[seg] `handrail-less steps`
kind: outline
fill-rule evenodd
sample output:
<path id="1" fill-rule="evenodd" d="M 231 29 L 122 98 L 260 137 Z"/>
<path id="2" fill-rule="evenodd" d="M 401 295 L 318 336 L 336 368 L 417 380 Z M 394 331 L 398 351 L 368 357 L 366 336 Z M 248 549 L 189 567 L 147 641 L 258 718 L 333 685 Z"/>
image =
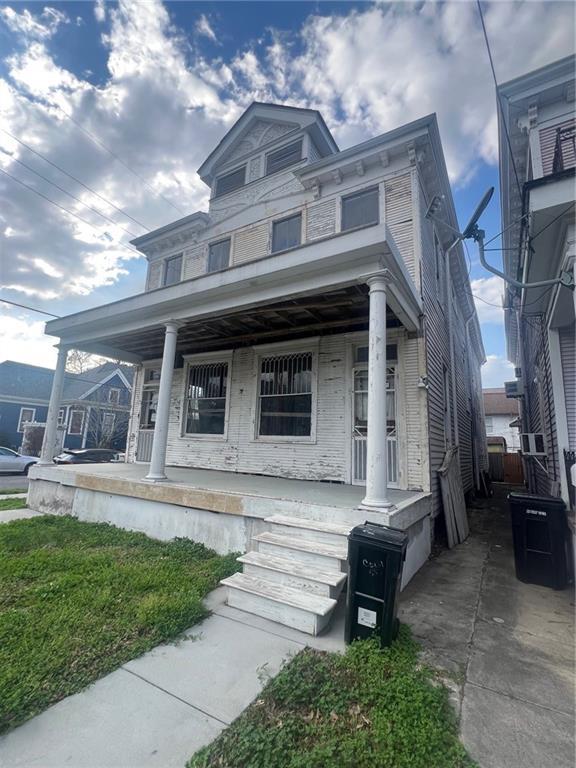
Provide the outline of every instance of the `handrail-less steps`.
<path id="1" fill-rule="evenodd" d="M 273 516 L 265 519 L 270 530 L 253 537 L 255 548 L 237 559 L 243 564 L 243 573 L 236 574 L 220 582 L 228 588 L 227 601 L 229 605 L 314 635 L 318 634 L 328 625 L 338 597 L 346 581 L 347 536 L 351 528 L 344 525 L 300 518 Z"/>

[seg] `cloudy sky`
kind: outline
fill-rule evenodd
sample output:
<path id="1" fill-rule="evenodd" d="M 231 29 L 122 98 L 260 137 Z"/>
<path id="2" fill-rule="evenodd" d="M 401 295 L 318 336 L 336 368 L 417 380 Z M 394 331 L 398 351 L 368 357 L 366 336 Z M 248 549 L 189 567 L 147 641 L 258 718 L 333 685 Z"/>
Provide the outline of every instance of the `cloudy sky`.
<path id="1" fill-rule="evenodd" d="M 460 221 L 463 225 L 487 186 L 497 184 L 497 134 L 494 88 L 474 2 L 421 3 L 241 2 L 141 2 L 0 3 L 0 297 L 63 316 L 142 291 L 146 264 L 127 244 L 131 238 L 206 206 L 208 192 L 194 170 L 253 99 L 320 109 L 342 149 L 433 111 L 437 113 Z M 573 52 L 574 45 L 574 5 L 570 2 L 496 2 L 483 5 L 500 83 Z M 500 280 L 481 270 L 474 247 L 470 246 L 471 272 L 488 358 L 483 374 L 486 386 L 497 386 L 512 375 L 505 354 Z M 53 339 L 43 337 L 43 316 L 0 303 L 0 357 L 43 365 L 54 365 Z M 482 223 L 491 237 L 501 229 L 496 195 Z M 491 252 L 495 265 L 500 253 Z"/>

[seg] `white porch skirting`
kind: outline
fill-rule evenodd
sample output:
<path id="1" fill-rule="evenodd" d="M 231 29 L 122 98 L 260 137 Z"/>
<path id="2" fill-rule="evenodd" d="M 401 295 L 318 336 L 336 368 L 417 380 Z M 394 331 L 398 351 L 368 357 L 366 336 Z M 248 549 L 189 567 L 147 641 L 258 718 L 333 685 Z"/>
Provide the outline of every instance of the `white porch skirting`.
<path id="1" fill-rule="evenodd" d="M 356 496 L 361 497 L 363 488 L 290 480 L 203 470 L 168 468 L 173 483 L 152 485 L 144 481 L 146 465 L 81 465 L 76 468 L 38 467 L 31 470 L 27 506 L 44 514 L 71 515 L 86 522 L 106 522 L 127 530 L 138 531 L 163 541 L 183 536 L 201 543 L 221 554 L 250 551 L 253 547 L 252 538 L 268 529 L 264 519 L 273 515 L 292 516 L 354 525 L 371 518 L 407 532 L 409 541 L 402 586 L 406 585 L 428 558 L 431 544 L 430 521 L 431 495 L 417 492 L 389 491 L 396 508 L 387 515 L 358 510 Z"/>

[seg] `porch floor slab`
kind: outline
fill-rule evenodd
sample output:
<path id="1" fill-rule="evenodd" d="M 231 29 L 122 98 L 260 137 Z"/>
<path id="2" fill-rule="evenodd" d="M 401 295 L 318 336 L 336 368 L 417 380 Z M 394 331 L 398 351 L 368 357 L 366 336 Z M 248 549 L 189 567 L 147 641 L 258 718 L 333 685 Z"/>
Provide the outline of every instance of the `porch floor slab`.
<path id="1" fill-rule="evenodd" d="M 146 482 L 144 487 L 166 489 L 181 487 L 226 494 L 233 494 L 281 499 L 350 509 L 358 506 L 364 498 L 365 490 L 362 486 L 350 485 L 333 482 L 321 482 L 215 470 L 180 467 L 167 467 L 168 482 L 152 484 Z M 32 470 L 31 477 L 66 482 L 67 477 L 73 485 L 83 486 L 82 477 L 107 478 L 141 484 L 148 473 L 148 465 L 139 463 L 108 463 L 69 466 L 57 465 L 46 467 L 37 467 Z M 396 507 L 420 496 L 421 492 L 389 489 L 389 499 Z"/>

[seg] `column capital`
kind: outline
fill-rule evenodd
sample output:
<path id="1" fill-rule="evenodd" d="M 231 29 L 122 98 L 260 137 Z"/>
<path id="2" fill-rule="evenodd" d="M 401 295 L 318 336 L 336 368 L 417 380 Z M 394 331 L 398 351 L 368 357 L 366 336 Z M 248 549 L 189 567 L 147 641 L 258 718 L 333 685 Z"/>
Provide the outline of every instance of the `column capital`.
<path id="1" fill-rule="evenodd" d="M 167 332 L 177 332 L 185 323 L 184 321 L 180 320 L 166 320 L 163 324 Z"/>
<path id="2" fill-rule="evenodd" d="M 389 284 L 393 282 L 393 276 L 389 269 L 383 269 L 383 270 L 369 275 L 364 278 L 365 283 L 370 287 L 370 290 L 381 288 L 386 288 Z"/>

